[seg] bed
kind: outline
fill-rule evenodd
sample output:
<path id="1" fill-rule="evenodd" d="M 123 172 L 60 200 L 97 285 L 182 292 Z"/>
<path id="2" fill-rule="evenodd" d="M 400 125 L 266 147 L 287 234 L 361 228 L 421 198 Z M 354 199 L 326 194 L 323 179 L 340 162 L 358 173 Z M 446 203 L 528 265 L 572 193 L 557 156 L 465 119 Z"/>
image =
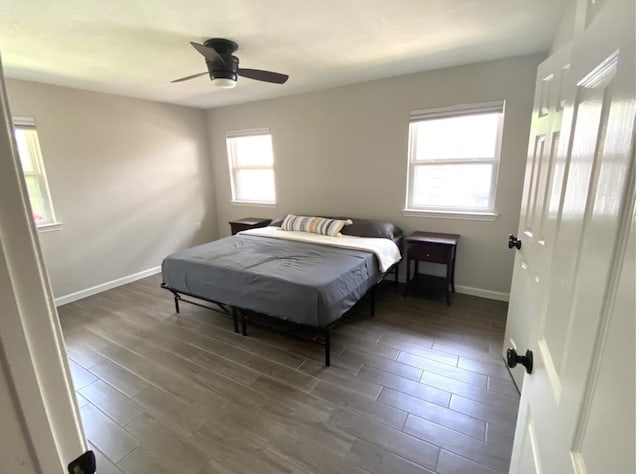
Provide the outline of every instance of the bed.
<path id="1" fill-rule="evenodd" d="M 176 312 L 180 311 L 179 302 L 184 301 L 231 314 L 236 332 L 240 318 L 243 335 L 247 335 L 247 322 L 253 314 L 257 314 L 302 327 L 320 329 L 323 337 L 316 340 L 325 345 L 325 364 L 330 366 L 330 331 L 345 313 L 367 294 L 371 296 L 371 313 L 375 312 L 375 287 L 388 273 L 395 273 L 396 283 L 402 248 L 402 231 L 393 224 L 362 219 L 328 218 L 306 218 L 294 216 L 308 225 L 284 230 L 289 217 L 273 220 L 268 227 L 244 231 L 232 236 L 180 251 L 168 256 L 162 263 L 163 288 L 173 292 Z M 320 219 L 345 222 L 338 234 L 329 235 L 309 230 L 309 219 Z M 215 308 L 184 297 L 186 295 L 213 304 Z"/>

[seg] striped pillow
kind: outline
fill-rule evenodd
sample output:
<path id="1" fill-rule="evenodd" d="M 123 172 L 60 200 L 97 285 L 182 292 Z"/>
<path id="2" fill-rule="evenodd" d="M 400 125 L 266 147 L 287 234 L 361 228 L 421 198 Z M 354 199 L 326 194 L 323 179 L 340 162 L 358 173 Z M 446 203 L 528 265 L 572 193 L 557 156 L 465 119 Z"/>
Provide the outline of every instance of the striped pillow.
<path id="1" fill-rule="evenodd" d="M 300 231 L 332 236 L 337 236 L 342 229 L 347 224 L 351 224 L 352 220 L 340 220 L 317 217 L 289 215 L 284 220 L 281 226 L 281 230 L 294 231 Z"/>

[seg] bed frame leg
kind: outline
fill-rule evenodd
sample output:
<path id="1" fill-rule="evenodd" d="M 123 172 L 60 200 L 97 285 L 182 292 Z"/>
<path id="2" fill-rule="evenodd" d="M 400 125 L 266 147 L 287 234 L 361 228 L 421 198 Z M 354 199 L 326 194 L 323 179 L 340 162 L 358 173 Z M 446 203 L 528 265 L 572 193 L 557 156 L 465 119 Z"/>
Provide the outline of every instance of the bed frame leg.
<path id="1" fill-rule="evenodd" d="M 234 327 L 234 332 L 237 333 L 239 332 L 238 327 L 238 311 L 236 307 L 232 307 L 232 315 Z"/>
<path id="2" fill-rule="evenodd" d="M 370 293 L 371 300 L 370 315 L 371 317 L 375 316 L 375 291 L 376 287 L 375 285 L 371 288 Z"/>
<path id="3" fill-rule="evenodd" d="M 330 329 L 326 328 L 328 329 L 325 329 L 325 363 L 326 367 L 330 367 Z"/>
<path id="4" fill-rule="evenodd" d="M 176 294 L 174 292 L 174 301 L 176 313 L 180 313 L 179 303 L 180 297 Z"/>
<path id="5" fill-rule="evenodd" d="M 243 336 L 247 336 L 247 316 L 244 314 L 242 314 L 241 320 L 242 330 L 242 334 Z"/>

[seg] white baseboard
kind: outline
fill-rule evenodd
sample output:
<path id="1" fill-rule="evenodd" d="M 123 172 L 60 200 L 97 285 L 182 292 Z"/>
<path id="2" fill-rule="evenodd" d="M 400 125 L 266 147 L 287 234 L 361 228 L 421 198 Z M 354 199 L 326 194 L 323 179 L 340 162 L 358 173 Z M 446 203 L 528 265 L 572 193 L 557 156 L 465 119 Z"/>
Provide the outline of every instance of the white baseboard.
<path id="1" fill-rule="evenodd" d="M 54 299 L 56 307 L 102 292 L 150 276 L 160 273 L 162 267 L 158 266 L 153 268 L 149 269 L 95 286 L 66 295 Z M 509 294 L 506 293 L 466 286 L 456 285 L 456 292 L 485 298 L 495 300 L 509 302 Z"/>
<path id="2" fill-rule="evenodd" d="M 456 292 L 458 293 L 471 295 L 489 299 L 507 302 L 509 301 L 509 293 L 500 292 L 489 290 L 472 287 L 457 285 L 455 285 Z"/>
<path id="3" fill-rule="evenodd" d="M 130 275 L 82 290 L 66 295 L 54 299 L 56 307 L 105 291 L 143 278 L 157 274 L 161 271 L 161 266 L 152 268 Z"/>

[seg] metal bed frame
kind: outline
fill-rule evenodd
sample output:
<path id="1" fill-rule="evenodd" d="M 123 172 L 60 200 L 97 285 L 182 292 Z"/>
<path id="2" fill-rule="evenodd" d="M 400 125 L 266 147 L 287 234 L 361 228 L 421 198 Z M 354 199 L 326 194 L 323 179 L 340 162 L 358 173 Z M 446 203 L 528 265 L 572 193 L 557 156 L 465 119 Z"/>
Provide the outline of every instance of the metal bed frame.
<path id="1" fill-rule="evenodd" d="M 334 321 L 324 327 L 319 327 L 288 322 L 289 326 L 290 325 L 324 331 L 323 337 L 317 336 L 310 338 L 302 336 L 296 332 L 283 330 L 270 325 L 255 322 L 250 320 L 249 316 L 253 314 L 276 321 L 285 321 L 276 317 L 263 314 L 255 311 L 244 309 L 238 306 L 228 305 L 204 297 L 173 289 L 163 282 L 160 287 L 167 290 L 174 294 L 174 301 L 176 313 L 180 314 L 180 308 L 179 303 L 184 302 L 220 313 L 228 315 L 231 315 L 235 332 L 239 333 L 238 322 L 240 318 L 242 335 L 247 337 L 247 323 L 250 322 L 254 325 L 268 328 L 292 337 L 319 344 L 325 346 L 325 366 L 330 367 L 330 353 L 331 343 L 330 332 L 337 323 L 341 321 L 344 314 Z M 359 301 L 370 295 L 370 316 L 375 316 L 375 292 L 376 286 L 382 282 L 390 273 L 394 273 L 395 279 L 395 286 L 398 285 L 399 262 L 393 265 L 385 272 L 380 281 L 374 284 Z M 199 302 L 184 298 L 184 295 L 210 303 L 218 307 L 213 307 Z"/>

